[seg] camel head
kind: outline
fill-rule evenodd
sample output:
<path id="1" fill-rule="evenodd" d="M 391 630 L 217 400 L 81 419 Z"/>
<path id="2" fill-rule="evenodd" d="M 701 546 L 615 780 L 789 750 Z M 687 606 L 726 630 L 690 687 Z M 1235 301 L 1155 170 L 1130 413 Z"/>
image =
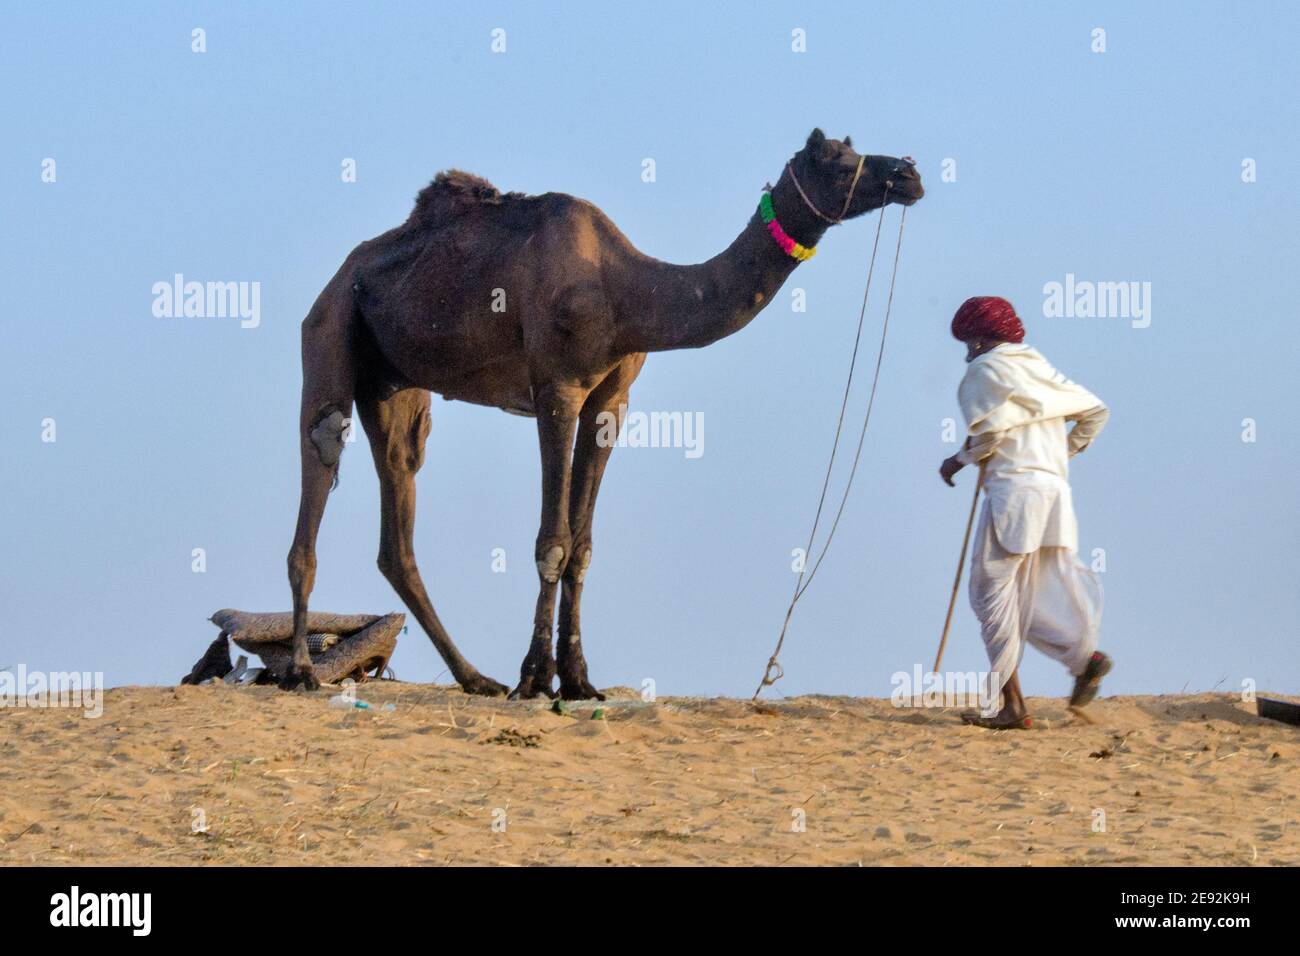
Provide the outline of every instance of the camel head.
<path id="1" fill-rule="evenodd" d="M 864 156 L 854 151 L 849 135 L 842 140 L 827 139 L 821 129 L 813 129 L 804 147 L 791 160 L 790 167 L 808 200 L 826 218 L 832 221 L 847 220 L 892 203 L 910 206 L 923 197 L 925 191 L 911 159 L 877 155 Z M 857 169 L 861 160 L 862 166 L 860 176 Z"/>

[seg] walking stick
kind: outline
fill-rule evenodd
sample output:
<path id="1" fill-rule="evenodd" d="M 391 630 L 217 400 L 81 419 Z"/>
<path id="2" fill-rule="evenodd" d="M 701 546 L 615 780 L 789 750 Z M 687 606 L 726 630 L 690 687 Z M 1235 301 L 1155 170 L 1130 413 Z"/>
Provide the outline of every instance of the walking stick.
<path id="1" fill-rule="evenodd" d="M 959 587 L 963 572 L 978 501 L 984 478 L 984 464 L 981 463 L 979 476 L 976 482 L 957 569 L 940 642 L 932 672 L 938 672 L 945 648 L 956 603 Z"/>

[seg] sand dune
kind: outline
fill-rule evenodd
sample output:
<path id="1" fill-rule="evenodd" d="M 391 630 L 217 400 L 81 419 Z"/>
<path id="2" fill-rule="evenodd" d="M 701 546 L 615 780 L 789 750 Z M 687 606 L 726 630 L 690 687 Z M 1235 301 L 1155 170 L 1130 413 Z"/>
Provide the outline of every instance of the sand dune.
<path id="1" fill-rule="evenodd" d="M 1108 698 L 1093 704 L 1094 727 L 1072 720 L 1060 699 L 1030 700 L 1040 725 L 1033 731 L 996 733 L 960 726 L 953 710 L 897 710 L 883 700 L 807 696 L 769 704 L 760 712 L 735 699 L 665 698 L 647 705 L 625 690 L 593 720 L 591 702 L 557 715 L 545 703 L 471 699 L 453 688 L 382 681 L 359 688 L 361 698 L 396 710 L 340 711 L 327 707 L 328 691 L 306 696 L 253 687 L 121 688 L 107 691 L 103 718 L 89 719 L 69 710 L 0 709 L 0 864 L 566 864 L 1258 864 L 1300 864 L 1300 729 L 1259 719 L 1250 706 L 1223 695 Z"/>

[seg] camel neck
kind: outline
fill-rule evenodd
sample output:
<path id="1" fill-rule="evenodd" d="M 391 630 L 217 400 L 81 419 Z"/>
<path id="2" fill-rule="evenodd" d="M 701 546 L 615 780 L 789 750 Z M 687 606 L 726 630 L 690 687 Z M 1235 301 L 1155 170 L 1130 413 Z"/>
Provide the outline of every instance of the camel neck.
<path id="1" fill-rule="evenodd" d="M 743 230 L 725 250 L 705 262 L 693 265 L 676 265 L 647 258 L 631 271 L 632 283 L 623 291 L 620 314 L 625 320 L 620 345 L 626 352 L 645 352 L 704 347 L 742 329 L 764 308 L 800 263 L 785 252 L 769 232 L 756 208 Z M 812 249 L 827 230 L 802 203 L 785 171 L 772 192 L 773 212 L 784 230 L 797 242 Z"/>

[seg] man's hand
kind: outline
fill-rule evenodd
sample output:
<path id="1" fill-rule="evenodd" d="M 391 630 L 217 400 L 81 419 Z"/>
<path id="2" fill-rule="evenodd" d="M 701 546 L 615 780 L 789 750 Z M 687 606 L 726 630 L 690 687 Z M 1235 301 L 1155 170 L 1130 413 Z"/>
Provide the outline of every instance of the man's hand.
<path id="1" fill-rule="evenodd" d="M 956 475 L 965 465 L 953 456 L 944 460 L 940 466 L 939 473 L 944 482 L 951 487 L 955 487 L 952 477 Z"/>

